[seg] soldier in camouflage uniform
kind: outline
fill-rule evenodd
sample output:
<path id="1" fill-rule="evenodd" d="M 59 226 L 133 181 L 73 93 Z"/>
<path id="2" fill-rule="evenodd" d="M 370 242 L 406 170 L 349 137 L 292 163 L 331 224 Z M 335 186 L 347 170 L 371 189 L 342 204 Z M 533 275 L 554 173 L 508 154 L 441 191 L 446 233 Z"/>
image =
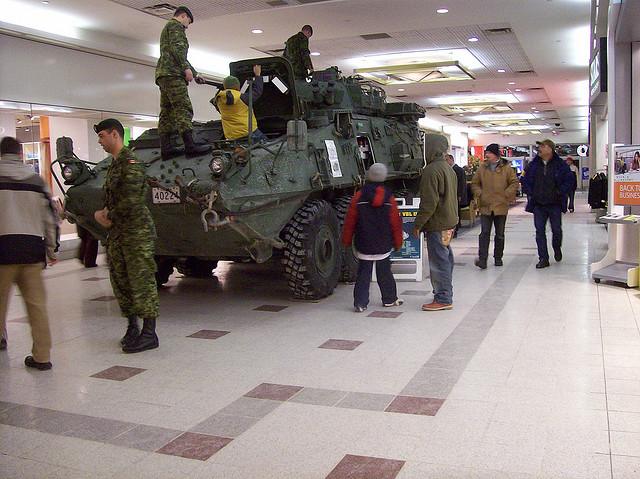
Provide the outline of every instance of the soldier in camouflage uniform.
<path id="1" fill-rule="evenodd" d="M 313 32 L 311 25 L 304 25 L 299 33 L 292 36 L 286 41 L 286 45 L 283 56 L 289 60 L 293 67 L 293 72 L 296 79 L 305 80 L 313 71 L 313 67 L 310 56 L 309 45 L 308 39 L 312 36 Z"/>
<path id="2" fill-rule="evenodd" d="M 145 167 L 123 143 L 124 131 L 122 124 L 117 119 L 106 119 L 93 127 L 99 138 L 98 141 L 105 151 L 114 157 L 108 167 L 104 186 L 105 208 L 95 212 L 95 220 L 108 229 L 107 256 L 112 287 L 122 312 L 128 320 L 127 332 L 121 340 L 123 353 L 134 353 L 159 347 L 159 341 L 154 329 L 158 313 L 158 296 L 155 278 L 156 264 L 154 259 L 156 230 L 151 216 L 145 202 L 147 190 Z M 137 317 L 143 318 L 143 328 L 139 333 Z"/>
<path id="3" fill-rule="evenodd" d="M 187 60 L 187 54 L 189 46 L 185 31 L 193 21 L 193 16 L 187 7 L 182 6 L 177 8 L 172 19 L 168 21 L 161 33 L 160 42 L 160 57 L 157 63 L 155 75 L 155 81 L 160 90 L 160 112 L 158 126 L 158 132 L 160 136 L 162 159 L 167 160 L 182 153 L 172 141 L 172 136 L 176 130 L 181 134 L 185 147 L 187 156 L 196 156 L 207 152 L 212 148 L 207 145 L 199 145 L 194 142 L 192 121 L 193 115 L 193 110 L 188 91 L 188 84 L 195 79 L 197 83 L 203 83 L 204 79 Z"/>

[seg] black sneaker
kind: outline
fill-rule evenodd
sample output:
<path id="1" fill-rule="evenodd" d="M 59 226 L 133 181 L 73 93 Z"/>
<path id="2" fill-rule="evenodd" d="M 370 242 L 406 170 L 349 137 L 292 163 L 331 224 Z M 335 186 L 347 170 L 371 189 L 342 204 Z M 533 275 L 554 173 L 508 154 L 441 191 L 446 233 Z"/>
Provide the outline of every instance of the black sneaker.
<path id="1" fill-rule="evenodd" d="M 0 339 L 0 350 L 6 350 L 7 348 L 7 340 L 5 338 L 1 338 L 3 339 Z"/>
<path id="2" fill-rule="evenodd" d="M 481 260 L 480 258 L 476 258 L 474 262 L 475 265 L 481 269 L 483 269 L 483 270 L 487 268 L 487 264 L 486 260 Z"/>
<path id="3" fill-rule="evenodd" d="M 540 260 L 536 265 L 536 269 L 540 269 L 545 268 L 550 266 L 550 264 L 548 260 Z"/>
<path id="4" fill-rule="evenodd" d="M 34 356 L 27 356 L 24 362 L 27 367 L 33 368 L 37 369 L 41 371 L 48 370 L 52 369 L 52 363 L 50 362 L 36 362 L 33 357 Z"/>
<path id="5" fill-rule="evenodd" d="M 562 253 L 561 249 L 555 249 L 554 252 L 554 258 L 556 262 L 560 262 L 562 259 Z"/>
<path id="6" fill-rule="evenodd" d="M 503 266 L 503 260 L 499 258 L 496 258 L 495 261 L 495 266 L 499 267 Z"/>

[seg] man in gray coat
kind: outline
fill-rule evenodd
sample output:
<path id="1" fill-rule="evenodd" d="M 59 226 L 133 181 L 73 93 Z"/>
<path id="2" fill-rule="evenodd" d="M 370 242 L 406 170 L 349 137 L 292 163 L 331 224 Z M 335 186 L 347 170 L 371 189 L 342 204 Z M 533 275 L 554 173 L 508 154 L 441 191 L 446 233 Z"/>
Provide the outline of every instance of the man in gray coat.
<path id="1" fill-rule="evenodd" d="M 429 259 L 430 277 L 433 288 L 434 298 L 433 302 L 423 305 L 422 309 L 426 311 L 435 311 L 452 309 L 453 297 L 452 279 L 454 260 L 450 242 L 454 229 L 458 223 L 457 178 L 455 172 L 447 163 L 444 155 L 448 148 L 448 142 L 445 136 L 435 134 L 426 134 L 425 139 L 425 152 L 426 166 L 423 171 L 420 188 L 420 204 L 418 213 L 415 220 L 414 236 L 418 237 L 422 231 L 426 239 Z"/>

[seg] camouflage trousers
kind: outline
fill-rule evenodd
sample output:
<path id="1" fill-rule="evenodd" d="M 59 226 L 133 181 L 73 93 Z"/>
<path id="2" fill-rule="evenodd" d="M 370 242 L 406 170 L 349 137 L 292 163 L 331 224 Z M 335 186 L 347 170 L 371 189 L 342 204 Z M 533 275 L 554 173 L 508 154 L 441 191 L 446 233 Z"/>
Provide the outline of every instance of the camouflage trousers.
<path id="1" fill-rule="evenodd" d="M 153 239 L 146 239 L 151 236 L 141 238 L 139 234 L 132 238 L 122 234 L 114 236 L 110 234 L 107 247 L 107 257 L 110 274 L 110 279 L 113 291 L 117 299 L 123 315 L 128 318 L 155 319 L 158 315 L 158 295 L 155 274 L 157 268 L 154 258 L 155 248 Z"/>
<path id="2" fill-rule="evenodd" d="M 167 76 L 158 78 L 157 81 L 160 91 L 160 111 L 158 125 L 158 134 L 162 136 L 171 134 L 177 131 L 181 134 L 192 130 L 193 108 L 189 97 L 187 84 L 185 80 L 178 77 Z"/>

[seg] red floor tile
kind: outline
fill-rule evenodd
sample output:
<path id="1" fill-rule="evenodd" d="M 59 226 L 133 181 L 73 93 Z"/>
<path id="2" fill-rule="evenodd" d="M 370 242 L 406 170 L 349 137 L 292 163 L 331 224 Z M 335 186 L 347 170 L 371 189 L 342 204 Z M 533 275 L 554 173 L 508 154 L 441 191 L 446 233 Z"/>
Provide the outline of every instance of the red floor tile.
<path id="1" fill-rule="evenodd" d="M 444 402 L 444 399 L 421 397 L 401 396 L 397 396 L 385 410 L 385 412 L 393 412 L 406 414 L 410 414 L 431 416 L 435 416 Z"/>
<path id="2" fill-rule="evenodd" d="M 244 395 L 246 397 L 261 399 L 269 399 L 279 401 L 286 401 L 293 396 L 303 388 L 298 386 L 281 385 L 277 384 L 263 383 Z"/>
<path id="3" fill-rule="evenodd" d="M 193 338 L 204 339 L 208 339 L 212 340 L 217 339 L 230 333 L 229 331 L 207 330 L 201 330 L 186 337 Z"/>
<path id="4" fill-rule="evenodd" d="M 400 471 L 406 461 L 354 455 L 346 455 L 325 479 L 394 479 Z"/>
<path id="5" fill-rule="evenodd" d="M 196 433 L 185 432 L 167 444 L 156 451 L 158 453 L 205 461 L 232 441 L 232 439 Z"/>
<path id="6" fill-rule="evenodd" d="M 114 366 L 112 367 L 92 375 L 90 377 L 119 381 L 123 381 L 143 372 L 147 370 L 145 369 L 132 367 L 118 366 Z"/>
<path id="7" fill-rule="evenodd" d="M 266 304 L 268 305 L 262 305 L 256 308 L 253 309 L 256 311 L 260 311 L 277 312 L 282 311 L 282 310 L 287 308 L 289 306 L 274 305 L 270 305 Z"/>
<path id="8" fill-rule="evenodd" d="M 113 296 L 102 296 L 91 299 L 90 301 L 112 301 L 117 299 Z"/>
<path id="9" fill-rule="evenodd" d="M 346 340 L 334 339 L 330 339 L 318 347 L 324 349 L 347 350 L 353 350 L 363 343 L 362 341 Z"/>
<path id="10" fill-rule="evenodd" d="M 367 315 L 367 317 L 388 318 L 395 318 L 402 314 L 402 312 L 392 311 L 374 311 Z"/>

